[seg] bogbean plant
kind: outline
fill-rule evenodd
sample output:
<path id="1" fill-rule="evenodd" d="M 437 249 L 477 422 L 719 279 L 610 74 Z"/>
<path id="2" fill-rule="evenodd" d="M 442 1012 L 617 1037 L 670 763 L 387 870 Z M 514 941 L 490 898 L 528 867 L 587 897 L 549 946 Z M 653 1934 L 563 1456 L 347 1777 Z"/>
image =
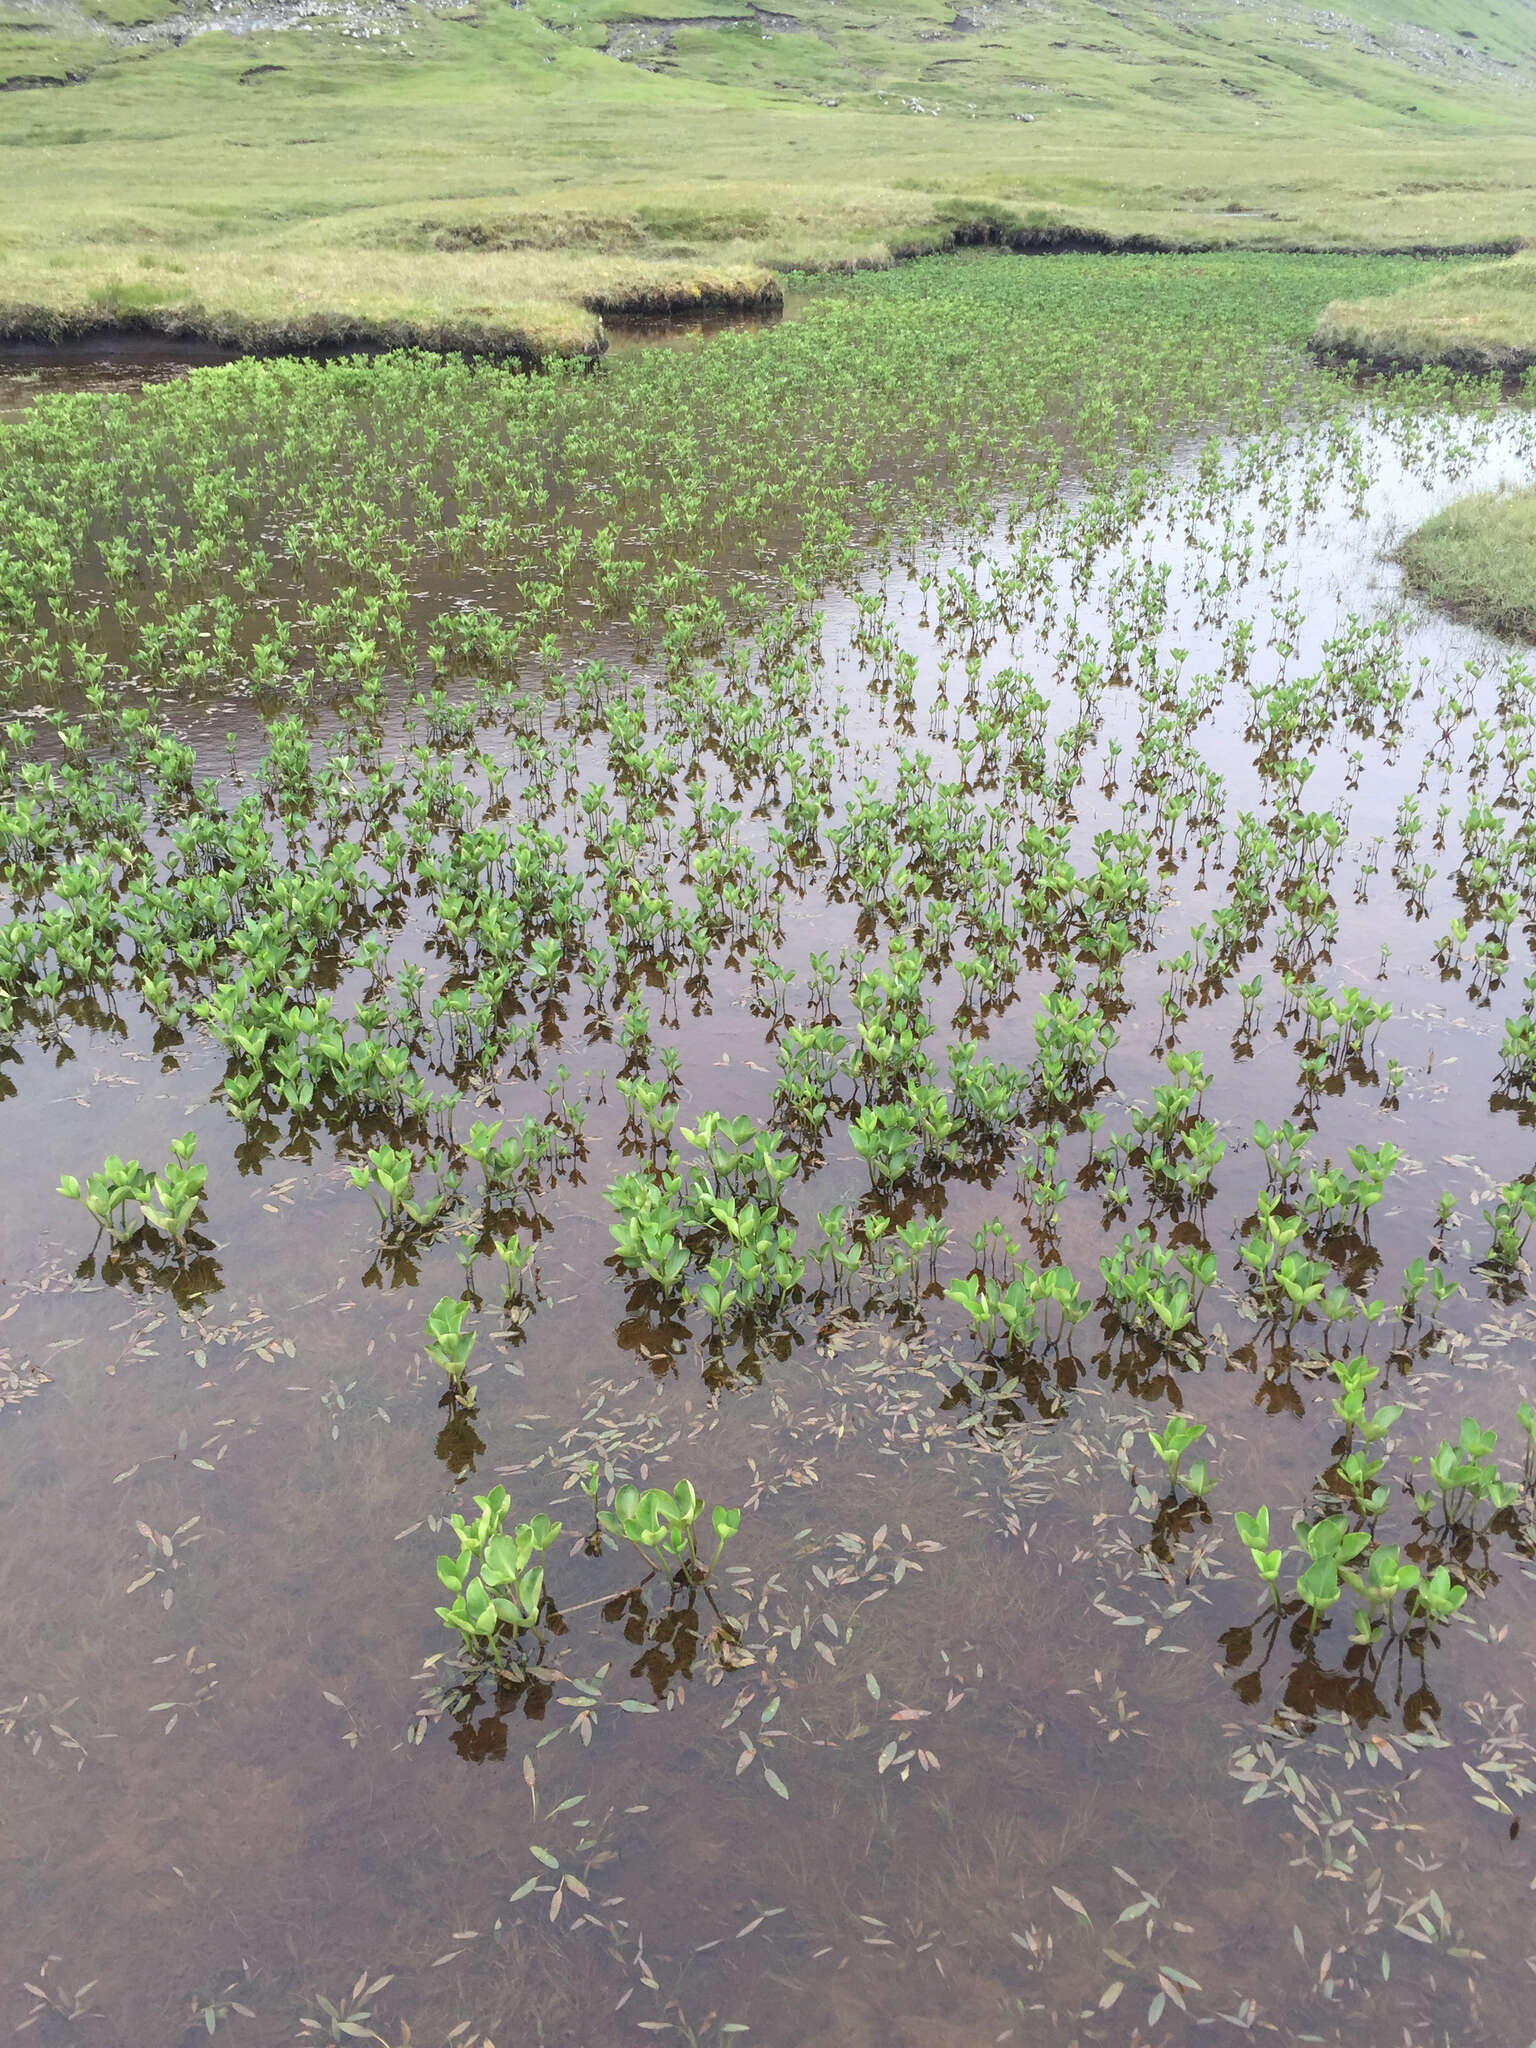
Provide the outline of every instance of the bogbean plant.
<path id="1" fill-rule="evenodd" d="M 473 1658 L 487 1658 L 501 1671 L 538 1658 L 548 1624 L 559 1626 L 546 1590 L 544 1558 L 561 1534 L 564 1525 L 540 1513 L 508 1530 L 510 1497 L 503 1486 L 473 1498 L 479 1514 L 469 1519 L 455 1512 L 449 1520 L 460 1547 L 437 1559 L 437 1576 L 452 1600 L 435 1611 Z M 686 1477 L 671 1489 L 618 1486 L 609 1507 L 597 1507 L 601 1469 L 593 1463 L 581 1481 L 593 1500 L 598 1530 L 633 1546 L 647 1565 L 647 1578 L 658 1573 L 674 1590 L 707 1587 L 727 1543 L 739 1530 L 741 1511 L 717 1505 L 708 1514 L 715 1547 L 707 1562 L 700 1553 L 696 1531 L 705 1507 Z"/>
<path id="2" fill-rule="evenodd" d="M 648 1567 L 648 1574 L 659 1574 L 673 1586 L 702 1585 L 711 1578 L 725 1546 L 740 1528 L 741 1511 L 717 1505 L 709 1512 L 709 1527 L 716 1544 L 707 1564 L 698 1549 L 697 1529 L 705 1507 L 688 1479 L 680 1479 L 671 1490 L 654 1486 L 643 1490 L 628 1482 L 613 1490 L 610 1507 L 597 1506 L 601 1483 L 601 1468 L 594 1462 L 585 1472 L 583 1484 L 592 1499 L 598 1530 L 632 1546 Z"/>
<path id="3" fill-rule="evenodd" d="M 1145 1228 L 1124 1235 L 1115 1251 L 1100 1258 L 1100 1270 L 1106 1298 L 1124 1325 L 1142 1330 L 1164 1349 L 1186 1348 L 1198 1344 L 1197 1315 L 1203 1293 L 1217 1275 L 1217 1260 L 1211 1251 L 1185 1246 L 1172 1251 L 1159 1247 Z"/>
<path id="4" fill-rule="evenodd" d="M 443 1296 L 427 1317 L 424 1342 L 428 1358 L 440 1367 L 447 1377 L 449 1399 L 466 1408 L 475 1406 L 476 1394 L 468 1379 L 469 1362 L 476 1340 L 475 1332 L 464 1328 L 472 1306 L 467 1300 Z"/>
<path id="5" fill-rule="evenodd" d="M 498 1664 L 514 1653 L 518 1637 L 538 1633 L 545 1606 L 543 1556 L 561 1533 L 562 1525 L 541 1514 L 507 1532 L 510 1497 L 500 1485 L 487 1495 L 474 1497 L 479 1513 L 472 1521 L 454 1513 L 450 1523 L 460 1543 L 457 1554 L 438 1556 L 438 1578 L 451 1597 L 450 1605 L 436 1609 L 445 1626 L 457 1632 L 466 1650 L 490 1653 Z"/>
<path id="6" fill-rule="evenodd" d="M 782 1210 L 782 1189 L 796 1168 L 794 1155 L 780 1148 L 774 1132 L 760 1130 L 749 1117 L 726 1119 L 711 1111 L 680 1135 L 700 1157 L 685 1168 L 679 1155 L 671 1152 L 657 1176 L 636 1172 L 622 1177 L 607 1193 L 619 1219 L 610 1228 L 621 1263 L 660 1293 L 698 1304 L 713 1326 L 723 1329 L 739 1316 L 767 1313 L 800 1283 L 806 1262 L 795 1250 L 796 1228 Z"/>
<path id="7" fill-rule="evenodd" d="M 1484 1260 L 1485 1267 L 1491 1272 L 1501 1275 L 1513 1275 L 1520 1265 L 1524 1246 L 1536 1217 L 1536 1179 L 1503 1184 L 1488 1217 L 1492 1241 Z"/>
<path id="8" fill-rule="evenodd" d="M 1007 1238 L 1006 1272 L 998 1279 L 978 1272 L 955 1281 L 945 1292 L 968 1319 L 976 1339 L 989 1351 L 1000 1348 L 1005 1355 L 1016 1350 L 1033 1352 L 1057 1341 L 1089 1312 L 1077 1281 L 1063 1266 L 1036 1271 L 1019 1257 L 1017 1245 Z"/>
<path id="9" fill-rule="evenodd" d="M 1206 1460 L 1194 1460 L 1185 1468 L 1183 1461 L 1185 1452 L 1205 1435 L 1205 1426 L 1179 1414 L 1169 1416 L 1161 1431 L 1149 1431 L 1149 1441 L 1154 1452 L 1164 1465 L 1170 1488 L 1176 1491 L 1181 1484 L 1195 1497 L 1203 1497 L 1208 1488 L 1210 1476 Z"/>
<path id="10" fill-rule="evenodd" d="M 1526 1443 L 1520 1480 L 1502 1477 L 1495 1456 L 1498 1432 L 1464 1416 L 1455 1441 L 1442 1440 L 1428 1458 L 1411 1456 L 1400 1488 L 1416 1509 L 1417 1559 L 1402 1544 L 1383 1541 L 1378 1526 L 1392 1499 L 1383 1478 L 1393 1446 L 1392 1431 L 1405 1409 L 1389 1402 L 1366 1412 L 1366 1393 L 1378 1374 L 1364 1358 L 1332 1360 L 1330 1370 L 1340 1389 L 1330 1403 L 1344 1430 L 1343 1449 L 1318 1489 L 1326 1512 L 1296 1516 L 1291 1530 L 1298 1548 L 1275 1542 L 1271 1508 L 1233 1515 L 1237 1534 L 1279 1613 L 1287 1610 L 1281 1582 L 1288 1557 L 1294 1561 L 1290 1606 L 1314 1635 L 1343 1599 L 1354 1596 L 1352 1643 L 1368 1649 L 1395 1632 L 1427 1630 L 1457 1614 L 1468 1598 L 1470 1544 L 1527 1497 L 1536 1481 L 1536 1408 L 1522 1401 L 1516 1415 Z"/>
<path id="11" fill-rule="evenodd" d="M 189 1235 L 202 1212 L 207 1175 L 207 1164 L 194 1162 L 197 1138 L 191 1131 L 170 1142 L 170 1159 L 159 1170 L 146 1169 L 138 1162 L 109 1154 L 100 1170 L 88 1175 L 83 1185 L 74 1175 L 64 1174 L 57 1191 L 68 1199 L 80 1202 L 117 1248 L 127 1246 L 146 1227 L 171 1241 L 183 1259 L 187 1254 Z"/>

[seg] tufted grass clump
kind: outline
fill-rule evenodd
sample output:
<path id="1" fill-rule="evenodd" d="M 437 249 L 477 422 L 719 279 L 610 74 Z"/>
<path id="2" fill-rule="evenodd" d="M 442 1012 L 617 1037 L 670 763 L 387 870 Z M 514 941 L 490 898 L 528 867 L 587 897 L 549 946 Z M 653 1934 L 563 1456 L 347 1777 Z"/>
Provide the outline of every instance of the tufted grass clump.
<path id="1" fill-rule="evenodd" d="M 1468 374 L 1514 374 L 1536 368 L 1536 254 L 1526 251 L 1498 261 L 1431 271 L 1387 296 L 1330 302 L 1320 317 L 1311 344 L 1318 353 L 1353 359 L 1377 368 L 1419 370 L 1436 364 Z"/>
<path id="2" fill-rule="evenodd" d="M 1536 640 L 1536 487 L 1527 490 L 1483 492 L 1458 500 L 1427 521 L 1403 543 L 1398 555 L 1410 585 L 1430 603 L 1496 633 Z"/>

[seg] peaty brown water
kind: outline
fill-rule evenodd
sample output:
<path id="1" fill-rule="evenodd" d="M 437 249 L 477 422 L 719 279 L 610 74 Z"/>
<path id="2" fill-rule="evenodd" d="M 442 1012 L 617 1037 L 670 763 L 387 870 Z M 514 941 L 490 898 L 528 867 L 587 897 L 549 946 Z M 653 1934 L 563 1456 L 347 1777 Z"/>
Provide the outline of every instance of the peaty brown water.
<path id="1" fill-rule="evenodd" d="M 1285 2042 L 1512 2044 L 1531 2037 L 1533 1595 L 1527 1507 L 1455 1552 L 1476 1593 L 1453 1622 L 1352 1652 L 1347 1602 L 1315 1636 L 1295 1609 L 1272 1618 L 1230 1516 L 1268 1501 L 1280 1541 L 1338 1453 L 1324 1350 L 1366 1349 L 1400 1405 L 1382 1533 L 1438 1557 L 1402 1482 L 1468 1411 L 1495 1425 L 1514 1475 L 1535 1322 L 1523 1281 L 1482 1272 L 1492 1191 L 1531 1167 L 1530 1115 L 1499 1080 L 1501 1033 L 1531 962 L 1518 921 L 1503 971 L 1437 944 L 1466 900 L 1461 825 L 1473 790 L 1499 795 L 1514 727 L 1494 710 L 1515 651 L 1398 606 L 1393 538 L 1449 495 L 1519 472 L 1525 428 L 1516 420 L 1407 447 L 1382 425 L 1363 432 L 1359 467 L 1305 445 L 1265 472 L 1202 488 L 1195 457 L 1135 517 L 1088 544 L 1083 523 L 995 534 L 826 600 L 801 646 L 798 747 L 819 738 L 833 766 L 817 858 L 775 866 L 791 781 L 752 777 L 713 713 L 701 744 L 712 798 L 741 813 L 739 841 L 782 890 L 783 1003 L 741 954 L 656 970 L 645 997 L 657 1044 L 677 1052 L 682 1131 L 707 1109 L 768 1119 L 785 1019 L 854 1022 L 850 973 L 891 951 L 890 918 L 830 844 L 860 806 L 892 800 L 891 836 L 944 784 L 966 818 L 993 812 L 1005 893 L 1028 882 L 1028 829 L 1097 663 L 1096 714 L 1063 823 L 1079 873 L 1103 830 L 1147 829 L 1158 852 L 1152 943 L 1130 957 L 1098 1108 L 1107 1138 L 1166 1081 L 1169 1049 L 1205 1053 L 1204 1111 L 1226 1146 L 1206 1199 L 1167 1194 L 1132 1163 L 1119 1206 L 1079 1118 L 1060 1137 L 1055 1224 L 1026 1173 L 1045 1123 L 880 1200 L 835 1118 L 785 1194 L 808 1245 L 818 1210 L 946 1223 L 945 1285 L 988 1220 L 1076 1274 L 1094 1308 L 1064 1343 L 992 1363 L 941 1285 L 869 1273 L 818 1287 L 816 1266 L 769 1325 L 718 1335 L 612 1263 L 606 1187 L 650 1153 L 615 1084 L 627 1061 L 616 1016 L 565 976 L 526 1061 L 439 1063 L 468 1090 L 456 1118 L 539 1115 L 577 1139 L 517 1219 L 537 1244 L 536 1303 L 503 1318 L 494 1259 L 444 1230 L 392 1251 L 325 1122 L 242 1130 L 215 1095 L 227 1063 L 195 1023 L 164 1031 L 137 1006 L 24 1033 L 4 1077 L 5 1184 L 0 1195 L 0 1584 L 7 1624 L 0 1676 L 1 2024 L 121 2048 L 196 2039 L 588 2044 L 752 2040 L 790 2048 L 1195 2041 L 1215 2024 Z M 1313 1165 L 1391 1140 L 1404 1155 L 1367 1222 L 1327 1242 L 1335 1275 L 1395 1306 L 1403 1267 L 1435 1243 L 1462 1295 L 1331 1339 L 1314 1313 L 1291 1332 L 1255 1308 L 1240 1255 L 1266 1177 L 1253 1122 L 1304 1124 Z M 1361 677 L 1356 714 L 1306 746 L 1305 804 L 1344 828 L 1327 887 L 1337 930 L 1263 942 L 1224 978 L 1175 964 L 1228 893 L 1242 813 L 1278 813 L 1287 783 L 1251 727 L 1253 679 Z M 494 1483 L 567 1525 L 545 1563 L 557 1615 L 525 1680 L 458 1687 L 434 1569 L 446 1515 Z M 464 696 L 499 785 L 453 742 L 433 746 L 485 815 L 539 820 L 605 903 L 576 792 L 614 785 L 606 714 L 532 678 L 506 712 Z M 594 1557 L 579 1472 L 594 1457 L 617 1479 L 676 1481 L 746 1510 L 715 1587 L 670 1600 L 613 1549 Z M 185 1274 L 143 1248 L 110 1260 L 54 1185 L 113 1151 L 149 1161 L 190 1127 L 209 1166 L 205 1249 Z M 1142 1221 L 1164 1242 L 1217 1253 L 1196 1347 L 1165 1351 L 1101 1301 L 1097 1260 Z M 931 989 L 935 1052 L 966 1038 L 1023 1065 L 1053 969 L 1026 946 L 1015 982 L 968 998 L 959 944 Z M 1375 1039 L 1313 1086 L 1272 953 L 1289 944 L 1293 971 L 1392 1005 Z M 267 735 L 245 700 L 178 718 L 230 803 L 253 787 Z M 478 1407 L 455 1415 L 421 1346 L 427 1311 L 474 1286 Z M 1169 1495 L 1146 1434 L 1177 1409 L 1206 1425 L 1210 1500 Z M 1046 699 L 1032 769 L 991 731 L 1013 669 Z M 427 999 L 453 979 L 427 895 L 409 900 L 394 952 L 425 967 Z M 1152 775 L 1147 707 L 1186 701 L 1206 676 L 1207 711 Z M 697 872 L 680 788 L 653 841 L 668 887 Z M 640 667 L 648 741 L 676 735 L 677 685 Z M 384 749 L 414 783 L 429 773 L 397 708 Z M 552 781 L 529 770 L 530 692 L 537 736 L 573 759 Z M 1394 875 L 1395 820 L 1415 795 L 1425 823 Z M 944 914 L 942 886 L 905 905 L 910 933 Z M 1408 678 L 1396 731 L 1366 689 Z M 814 956 L 844 963 L 821 998 Z M 1263 976 L 1247 1025 L 1237 982 Z"/>

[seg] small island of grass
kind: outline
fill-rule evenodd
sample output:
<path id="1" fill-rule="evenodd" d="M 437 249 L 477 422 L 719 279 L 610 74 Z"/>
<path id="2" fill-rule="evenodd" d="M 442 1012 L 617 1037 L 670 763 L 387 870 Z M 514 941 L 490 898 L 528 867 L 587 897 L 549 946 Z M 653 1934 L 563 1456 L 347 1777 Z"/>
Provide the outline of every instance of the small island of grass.
<path id="1" fill-rule="evenodd" d="M 1415 531 L 1397 553 L 1410 586 L 1429 602 L 1471 622 L 1503 634 L 1536 640 L 1536 489 L 1477 493 L 1451 504 Z"/>
<path id="2" fill-rule="evenodd" d="M 1536 252 L 1525 252 L 1500 261 L 1432 271 L 1425 279 L 1388 296 L 1330 303 L 1322 313 L 1311 340 L 1315 352 L 1383 368 L 1417 369 L 1436 364 L 1471 374 L 1514 374 L 1536 367 Z"/>

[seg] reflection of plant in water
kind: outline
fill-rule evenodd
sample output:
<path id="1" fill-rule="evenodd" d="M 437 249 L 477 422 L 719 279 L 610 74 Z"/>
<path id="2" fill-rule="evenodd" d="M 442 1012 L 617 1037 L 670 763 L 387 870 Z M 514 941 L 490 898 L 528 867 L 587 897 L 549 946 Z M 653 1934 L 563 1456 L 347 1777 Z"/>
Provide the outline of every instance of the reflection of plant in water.
<path id="1" fill-rule="evenodd" d="M 485 1453 L 487 1447 L 474 1425 L 473 1410 L 466 1411 L 454 1403 L 452 1412 L 440 1430 L 434 1448 L 437 1456 L 457 1478 L 474 1470 L 477 1459 Z"/>
<path id="2" fill-rule="evenodd" d="M 553 1683 L 538 1676 L 537 1669 L 497 1667 L 489 1669 L 472 1662 L 467 1671 L 456 1674 L 448 1685 L 437 1684 L 430 1696 L 433 1706 L 445 1705 L 454 1720 L 453 1746 L 460 1757 L 470 1763 L 499 1762 L 506 1758 L 508 1746 L 508 1716 L 517 1708 L 529 1722 L 542 1721 L 553 1694 Z M 491 1686 L 491 1698 L 488 1705 L 482 1693 L 482 1684 Z"/>
<path id="3" fill-rule="evenodd" d="M 626 1640 L 642 1650 L 629 1675 L 646 1679 L 656 1700 L 663 1700 L 674 1683 L 690 1680 L 703 1643 L 695 1593 L 691 1588 L 684 1604 L 670 1604 L 657 1613 L 651 1612 L 640 1589 L 631 1589 L 607 1602 L 600 1611 L 605 1622 L 623 1621 Z"/>

